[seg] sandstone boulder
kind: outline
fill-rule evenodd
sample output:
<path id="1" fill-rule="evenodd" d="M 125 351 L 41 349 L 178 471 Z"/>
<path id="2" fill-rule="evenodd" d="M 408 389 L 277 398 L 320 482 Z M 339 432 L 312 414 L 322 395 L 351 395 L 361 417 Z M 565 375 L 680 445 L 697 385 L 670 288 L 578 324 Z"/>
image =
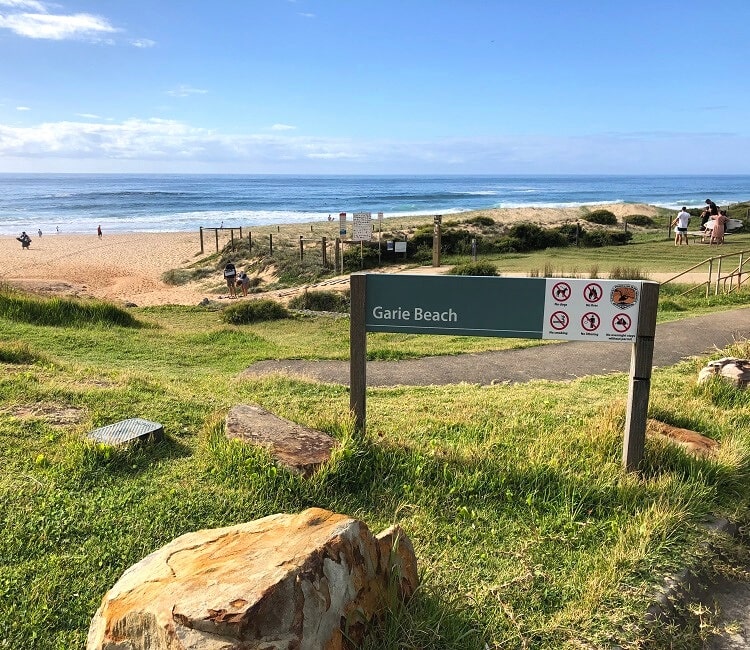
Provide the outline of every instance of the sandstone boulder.
<path id="1" fill-rule="evenodd" d="M 363 522 L 314 507 L 297 515 L 277 514 L 244 524 L 182 535 L 127 570 L 104 598 L 90 625 L 86 650 L 336 650 L 348 647 L 346 639 L 359 644 L 371 620 L 383 614 L 391 597 L 409 598 L 418 585 L 416 560 L 411 542 L 397 526 L 374 536 Z"/>
<path id="2" fill-rule="evenodd" d="M 683 428 L 675 427 L 666 423 L 653 419 L 647 419 L 647 435 L 663 437 L 683 448 L 687 452 L 697 456 L 714 456 L 718 450 L 719 446 L 718 442 L 695 431 Z"/>
<path id="3" fill-rule="evenodd" d="M 714 376 L 719 376 L 729 380 L 738 387 L 745 388 L 750 384 L 750 360 L 727 357 L 710 362 L 699 372 L 698 383 L 702 383 Z"/>
<path id="4" fill-rule="evenodd" d="M 228 438 L 240 440 L 268 448 L 273 456 L 282 464 L 294 471 L 309 476 L 321 465 L 329 460 L 332 452 L 338 443 L 335 439 L 322 432 L 292 422 L 279 417 L 255 405 L 239 405 L 232 408 L 226 418 L 226 434 Z"/>

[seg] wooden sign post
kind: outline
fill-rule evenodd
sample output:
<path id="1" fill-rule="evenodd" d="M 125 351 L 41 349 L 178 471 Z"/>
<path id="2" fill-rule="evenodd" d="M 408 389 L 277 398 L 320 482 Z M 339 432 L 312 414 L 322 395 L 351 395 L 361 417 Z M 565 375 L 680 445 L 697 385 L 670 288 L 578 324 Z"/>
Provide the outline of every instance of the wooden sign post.
<path id="1" fill-rule="evenodd" d="M 561 278 L 511 278 L 468 276 L 424 276 L 357 273 L 351 276 L 350 373 L 350 406 L 357 434 L 364 435 L 366 422 L 366 335 L 368 331 L 593 341 L 632 344 L 629 391 L 623 449 L 623 465 L 627 471 L 637 471 L 643 459 L 659 288 L 658 283 L 626 280 L 588 280 Z"/>

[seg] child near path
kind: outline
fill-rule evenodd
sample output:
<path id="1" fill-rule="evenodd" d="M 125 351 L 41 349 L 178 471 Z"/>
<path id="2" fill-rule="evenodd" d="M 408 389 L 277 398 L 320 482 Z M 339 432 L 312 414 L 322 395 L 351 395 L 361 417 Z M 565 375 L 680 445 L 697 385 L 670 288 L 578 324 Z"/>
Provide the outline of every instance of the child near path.
<path id="1" fill-rule="evenodd" d="M 684 205 L 675 218 L 670 225 L 675 227 L 675 235 L 674 246 L 682 245 L 684 239 L 685 245 L 689 245 L 688 236 L 687 234 L 690 215 Z"/>

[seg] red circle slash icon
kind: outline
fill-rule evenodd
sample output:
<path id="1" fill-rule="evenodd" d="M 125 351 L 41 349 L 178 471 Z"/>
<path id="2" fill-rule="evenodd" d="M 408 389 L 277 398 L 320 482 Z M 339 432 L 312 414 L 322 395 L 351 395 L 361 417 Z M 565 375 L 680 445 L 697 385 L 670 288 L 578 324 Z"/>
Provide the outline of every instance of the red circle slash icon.
<path id="1" fill-rule="evenodd" d="M 552 291 L 552 295 L 553 299 L 557 301 L 564 302 L 568 300 L 571 294 L 571 288 L 569 284 L 565 282 L 557 282 L 553 287 Z"/>
<path id="2" fill-rule="evenodd" d="M 550 317 L 550 324 L 555 330 L 560 331 L 565 330 L 569 323 L 569 319 L 568 315 L 564 312 L 560 311 L 555 311 Z"/>
<path id="3" fill-rule="evenodd" d="M 597 313 L 591 312 L 587 312 L 581 319 L 581 324 L 584 329 L 589 332 L 592 332 L 599 328 L 600 322 L 600 317 Z"/>
<path id="4" fill-rule="evenodd" d="M 584 289 L 583 294 L 584 298 L 587 302 L 592 303 L 598 302 L 601 298 L 603 294 L 603 290 L 601 286 L 597 283 L 588 283 Z"/>
<path id="5" fill-rule="evenodd" d="M 632 323 L 630 316 L 626 314 L 616 314 L 612 321 L 612 325 L 613 329 L 619 333 L 623 333 L 627 332 L 630 328 Z"/>

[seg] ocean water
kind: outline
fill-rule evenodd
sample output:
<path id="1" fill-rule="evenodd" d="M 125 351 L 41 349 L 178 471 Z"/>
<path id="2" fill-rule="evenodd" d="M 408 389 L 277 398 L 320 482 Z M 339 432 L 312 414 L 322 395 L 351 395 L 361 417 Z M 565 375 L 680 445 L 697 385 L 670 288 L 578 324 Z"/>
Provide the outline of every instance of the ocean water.
<path id="1" fill-rule="evenodd" d="M 322 220 L 337 219 L 340 212 L 383 212 L 386 216 L 424 214 L 447 214 L 492 207 L 560 207 L 619 202 L 645 203 L 676 209 L 683 205 L 695 208 L 711 197 L 719 206 L 750 199 L 750 176 L 341 176 L 234 175 L 0 174 L 0 233 L 17 235 L 20 231 L 52 233 L 92 233 L 100 224 L 105 232 L 156 232 L 189 231 L 204 227 L 247 227 Z"/>

